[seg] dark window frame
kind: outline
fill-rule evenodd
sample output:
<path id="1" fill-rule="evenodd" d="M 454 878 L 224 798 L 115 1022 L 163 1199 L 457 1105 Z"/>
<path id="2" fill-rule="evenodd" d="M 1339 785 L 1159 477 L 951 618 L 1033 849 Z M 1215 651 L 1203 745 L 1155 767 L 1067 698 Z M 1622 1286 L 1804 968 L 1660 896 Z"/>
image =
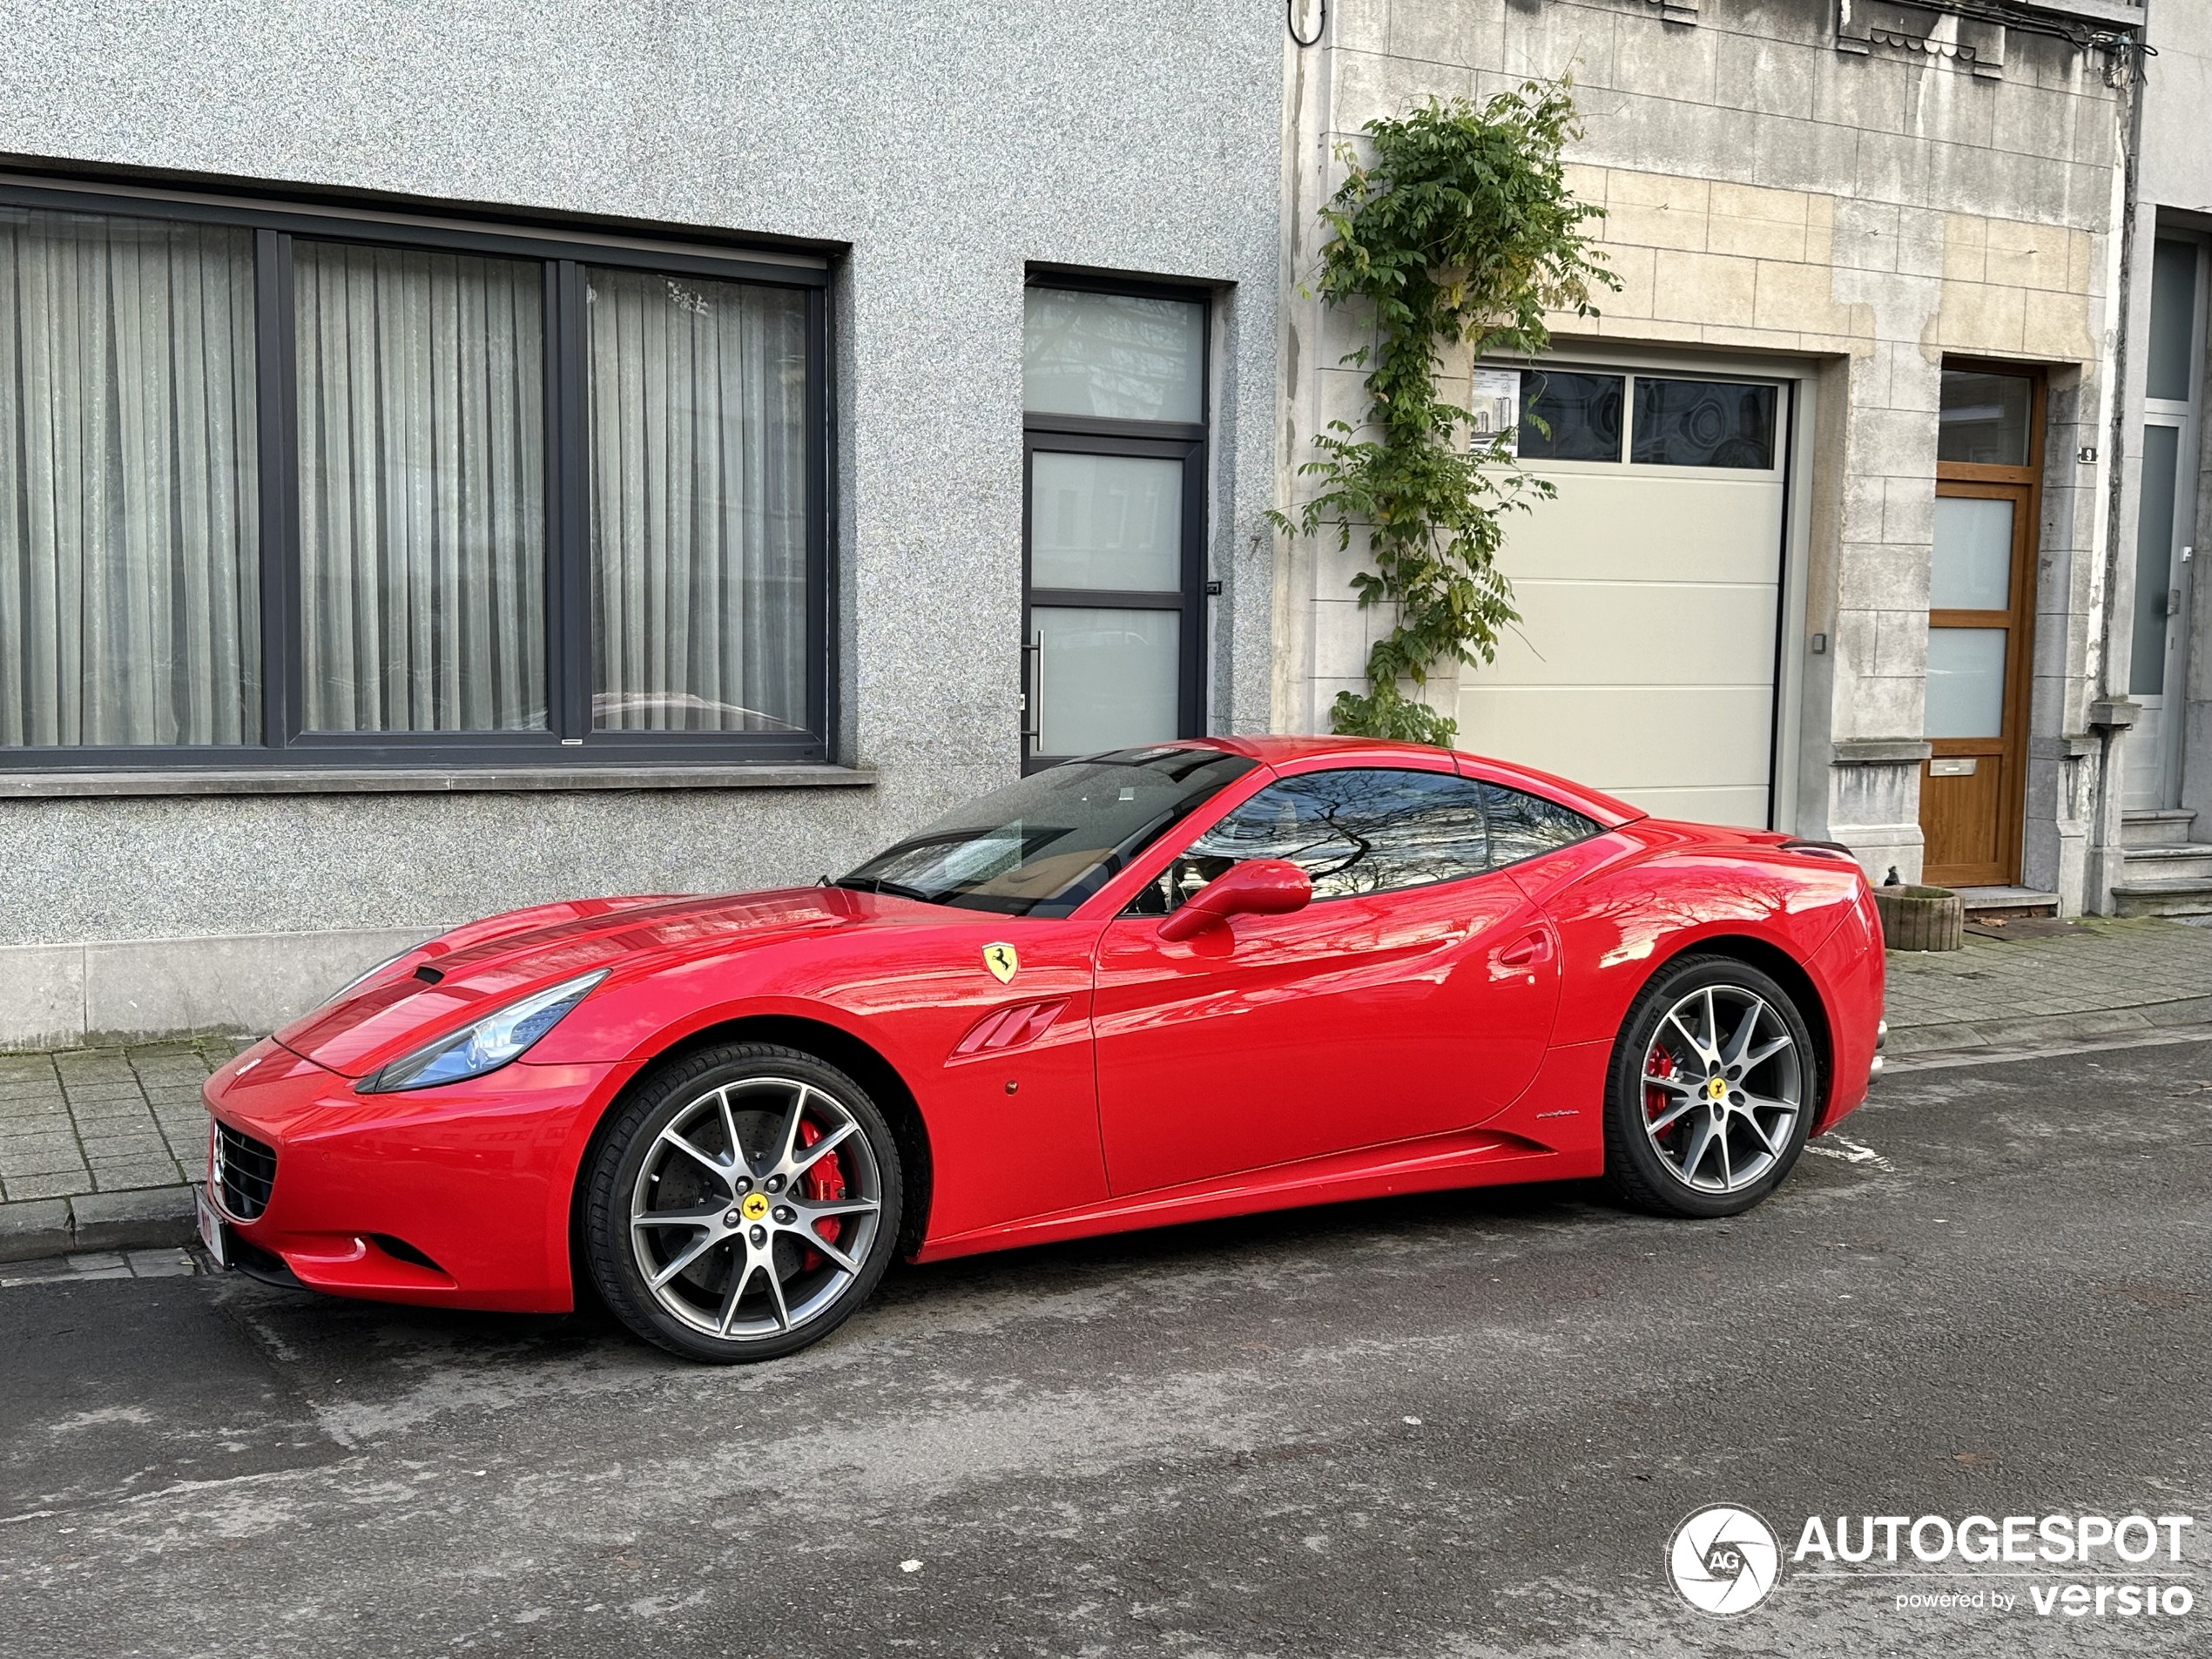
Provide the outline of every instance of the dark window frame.
<path id="1" fill-rule="evenodd" d="M 1784 424 L 1795 412 L 1791 393 L 1795 382 L 1788 377 L 1750 373 L 1703 371 L 1691 367 L 1641 368 L 1605 361 L 1546 357 L 1534 360 L 1486 359 L 1476 368 L 1510 369 L 1522 374 L 1521 418 L 1525 422 L 1533 397 L 1528 378 L 1557 375 L 1613 378 L 1622 381 L 1622 408 L 1615 454 L 1610 457 L 1526 455 L 1523 463 L 1538 468 L 1557 464 L 1620 468 L 1624 475 L 1662 469 L 1739 474 L 1752 476 L 1787 475 L 1791 429 Z M 1764 468 L 1740 468 L 1695 463 L 1638 461 L 1635 457 L 1637 388 L 1643 381 L 1753 386 L 1774 389 L 1774 435 L 1769 439 L 1773 456 Z"/>
<path id="2" fill-rule="evenodd" d="M 47 772 L 472 768 L 582 765 L 642 766 L 822 763 L 830 760 L 837 718 L 831 556 L 831 271 L 822 265 L 587 233 L 504 231 L 495 224 L 288 208 L 285 205 L 76 189 L 0 180 L 0 206 L 57 212 L 237 226 L 253 233 L 256 422 L 260 486 L 260 741 L 233 745 L 0 746 L 0 769 Z M 302 728 L 296 343 L 291 245 L 300 239 L 521 258 L 541 264 L 543 281 L 546 519 L 546 731 L 307 733 Z M 596 731 L 590 725 L 590 490 L 585 268 L 591 266 L 802 290 L 806 294 L 806 730 L 792 733 Z"/>
<path id="3" fill-rule="evenodd" d="M 1200 421 L 1190 422 L 1116 419 L 1024 411 L 1022 504 L 1022 573 L 1021 759 L 1025 775 L 1079 757 L 1041 752 L 1042 665 L 1032 616 L 1037 608 L 1085 607 L 1174 610 L 1180 614 L 1177 729 L 1170 741 L 1205 736 L 1204 672 L 1208 624 L 1205 539 L 1210 469 L 1209 437 L 1213 402 L 1211 357 L 1214 309 L 1212 292 L 1205 287 L 1105 278 L 1033 267 L 1023 287 L 1132 296 L 1197 304 L 1200 307 Z M 1032 518 L 1033 457 L 1038 452 L 1180 458 L 1184 467 L 1180 584 L 1174 592 L 1042 588 L 1033 583 Z"/>

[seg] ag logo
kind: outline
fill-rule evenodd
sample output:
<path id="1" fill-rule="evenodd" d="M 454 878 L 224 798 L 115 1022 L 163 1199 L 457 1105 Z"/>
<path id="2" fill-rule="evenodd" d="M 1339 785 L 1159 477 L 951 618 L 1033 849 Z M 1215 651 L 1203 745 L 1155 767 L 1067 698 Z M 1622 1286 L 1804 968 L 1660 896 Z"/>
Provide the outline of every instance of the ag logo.
<path id="1" fill-rule="evenodd" d="M 1771 1590 L 1777 1577 L 1781 1551 L 1775 1534 L 1757 1514 L 1730 1506 L 1714 1504 L 1694 1513 L 1678 1526 L 1670 1546 L 1669 1566 L 1673 1583 L 1686 1602 L 1704 1613 L 1723 1615 L 1742 1613 L 1759 1604 Z"/>
<path id="2" fill-rule="evenodd" d="M 1016 949 L 1009 944 L 995 943 L 983 947 L 982 954 L 985 965 L 1001 983 L 1009 982 L 1018 971 L 1020 964 Z"/>

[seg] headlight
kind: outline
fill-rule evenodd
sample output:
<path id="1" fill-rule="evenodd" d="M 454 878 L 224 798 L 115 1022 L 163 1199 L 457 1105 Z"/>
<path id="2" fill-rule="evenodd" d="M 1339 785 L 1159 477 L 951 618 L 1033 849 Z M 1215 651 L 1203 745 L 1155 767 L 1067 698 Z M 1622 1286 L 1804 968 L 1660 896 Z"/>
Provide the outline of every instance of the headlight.
<path id="1" fill-rule="evenodd" d="M 504 1006 L 435 1042 L 389 1063 L 356 1085 L 358 1094 L 382 1093 L 426 1088 L 482 1076 L 513 1062 L 546 1034 L 608 974 L 605 968 L 565 981 Z"/>

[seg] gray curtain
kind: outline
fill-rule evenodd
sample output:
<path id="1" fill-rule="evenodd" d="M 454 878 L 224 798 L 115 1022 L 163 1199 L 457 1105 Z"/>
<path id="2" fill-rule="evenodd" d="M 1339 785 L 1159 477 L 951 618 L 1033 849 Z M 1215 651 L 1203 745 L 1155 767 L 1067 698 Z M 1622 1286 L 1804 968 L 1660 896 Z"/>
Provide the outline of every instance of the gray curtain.
<path id="1" fill-rule="evenodd" d="M 322 732 L 518 730 L 545 727 L 544 590 L 545 530 L 543 266 L 531 262 L 305 241 L 294 244 L 305 728 Z"/>
<path id="2" fill-rule="evenodd" d="M 589 273 L 595 725 L 602 729 L 727 731 L 802 730 L 806 720 L 806 297 L 799 292 L 593 268 Z"/>
<path id="3" fill-rule="evenodd" d="M 242 230 L 0 207 L 0 745 L 238 745 L 260 740 L 253 238 Z"/>

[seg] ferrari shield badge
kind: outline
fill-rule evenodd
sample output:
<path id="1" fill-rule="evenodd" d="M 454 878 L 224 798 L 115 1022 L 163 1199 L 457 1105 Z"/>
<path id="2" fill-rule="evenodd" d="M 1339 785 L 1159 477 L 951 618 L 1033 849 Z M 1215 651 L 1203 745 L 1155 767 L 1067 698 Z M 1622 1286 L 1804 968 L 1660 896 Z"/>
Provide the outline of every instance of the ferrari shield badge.
<path id="1" fill-rule="evenodd" d="M 1018 971 L 1020 965 L 1017 952 L 1010 944 L 994 943 L 983 947 L 982 954 L 985 965 L 1001 983 L 1009 982 Z"/>

